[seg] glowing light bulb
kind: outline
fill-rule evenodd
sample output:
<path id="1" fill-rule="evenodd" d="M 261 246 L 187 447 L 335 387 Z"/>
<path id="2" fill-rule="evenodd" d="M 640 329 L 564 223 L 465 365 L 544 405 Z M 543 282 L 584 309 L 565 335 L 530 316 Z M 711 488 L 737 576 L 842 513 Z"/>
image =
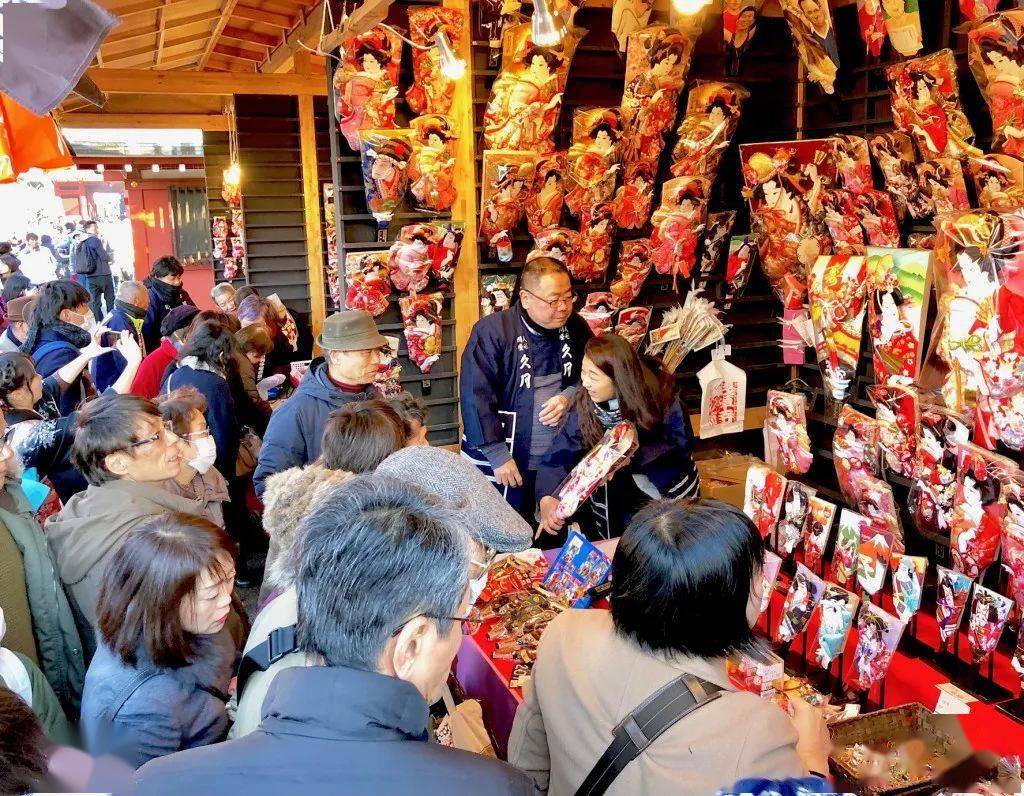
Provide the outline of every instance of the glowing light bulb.
<path id="1" fill-rule="evenodd" d="M 187 169 L 185 164 L 181 162 L 178 166 L 179 173 L 180 172 L 185 172 Z"/>
<path id="2" fill-rule="evenodd" d="M 563 24 L 553 16 L 547 0 L 534 0 L 534 9 L 531 20 L 531 38 L 534 44 L 540 47 L 553 47 L 560 43 L 565 34 L 565 29 Z"/>
<path id="3" fill-rule="evenodd" d="M 440 54 L 440 59 L 441 71 L 443 75 L 451 80 L 458 80 L 465 74 L 466 68 L 466 62 L 456 56 L 451 46 L 449 39 L 444 31 L 439 31 L 435 34 L 434 43 Z"/>
<path id="4" fill-rule="evenodd" d="M 160 171 L 160 165 L 156 163 L 152 164 L 151 169 L 154 173 L 159 173 Z"/>
<path id="5" fill-rule="evenodd" d="M 133 165 L 130 163 L 126 163 L 124 166 L 124 171 L 127 173 L 131 173 L 133 170 Z"/>
<path id="6" fill-rule="evenodd" d="M 105 170 L 105 166 L 101 163 L 102 164 L 97 164 L 94 168 L 95 171 L 99 174 L 103 174 Z"/>
<path id="7" fill-rule="evenodd" d="M 672 0 L 672 5 L 675 11 L 683 15 L 692 15 L 697 13 L 710 4 L 710 0 Z"/>

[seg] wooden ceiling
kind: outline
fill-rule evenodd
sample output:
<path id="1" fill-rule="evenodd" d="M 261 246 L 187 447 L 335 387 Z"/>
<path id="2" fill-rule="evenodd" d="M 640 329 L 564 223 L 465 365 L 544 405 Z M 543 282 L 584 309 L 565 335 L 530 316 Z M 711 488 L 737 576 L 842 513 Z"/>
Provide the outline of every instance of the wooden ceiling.
<path id="1" fill-rule="evenodd" d="M 104 41 L 94 65 L 100 67 L 130 69 L 197 70 L 253 72 L 258 71 L 278 71 L 282 53 L 294 49 L 296 38 L 317 40 L 322 13 L 320 0 L 99 0 L 100 4 L 120 17 L 121 22 Z"/>

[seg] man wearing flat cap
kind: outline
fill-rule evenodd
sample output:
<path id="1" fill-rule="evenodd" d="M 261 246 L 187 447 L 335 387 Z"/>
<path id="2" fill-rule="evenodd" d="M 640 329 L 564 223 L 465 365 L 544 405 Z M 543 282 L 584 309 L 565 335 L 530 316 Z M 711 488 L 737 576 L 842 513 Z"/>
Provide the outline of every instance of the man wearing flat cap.
<path id="1" fill-rule="evenodd" d="M 363 310 L 349 310 L 336 313 L 327 318 L 318 342 L 325 355 L 313 361 L 306 375 L 293 395 L 273 414 L 264 437 L 254 478 L 255 488 L 261 499 L 266 478 L 271 474 L 312 462 L 320 456 L 322 435 L 330 413 L 350 402 L 367 400 L 377 396 L 372 387 L 380 360 L 380 349 L 388 343 L 379 332 L 372 316 Z"/>
<path id="2" fill-rule="evenodd" d="M 0 353 L 11 353 L 19 351 L 27 335 L 29 318 L 31 310 L 37 300 L 36 295 L 18 297 L 8 302 L 7 315 L 9 325 L 0 337 Z"/>

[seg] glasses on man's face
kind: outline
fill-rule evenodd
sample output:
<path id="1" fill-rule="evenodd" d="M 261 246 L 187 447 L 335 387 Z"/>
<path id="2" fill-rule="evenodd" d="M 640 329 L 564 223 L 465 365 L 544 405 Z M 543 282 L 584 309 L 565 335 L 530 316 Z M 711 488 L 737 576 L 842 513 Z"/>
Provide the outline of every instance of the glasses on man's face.
<path id="1" fill-rule="evenodd" d="M 551 300 L 545 299 L 529 290 L 522 287 L 523 292 L 527 293 L 553 310 L 560 308 L 572 307 L 578 301 L 578 294 L 573 291 L 566 295 L 557 297 Z"/>
<path id="2" fill-rule="evenodd" d="M 391 634 L 392 638 L 397 637 L 404 627 L 410 622 L 419 617 L 434 619 L 438 621 L 448 621 L 461 623 L 463 634 L 471 634 L 471 628 L 479 623 L 473 621 L 472 613 L 465 616 L 442 616 L 429 613 L 420 613 L 408 618 L 399 625 Z"/>
<path id="3" fill-rule="evenodd" d="M 179 438 L 189 442 L 211 436 L 211 431 L 207 428 L 202 430 L 194 432 L 190 432 L 182 434 L 175 434 Z"/>
<path id="4" fill-rule="evenodd" d="M 174 431 L 171 421 L 164 421 L 161 426 L 158 432 L 148 437 L 130 444 L 126 448 L 130 450 L 158 441 L 169 444 L 180 438 Z"/>

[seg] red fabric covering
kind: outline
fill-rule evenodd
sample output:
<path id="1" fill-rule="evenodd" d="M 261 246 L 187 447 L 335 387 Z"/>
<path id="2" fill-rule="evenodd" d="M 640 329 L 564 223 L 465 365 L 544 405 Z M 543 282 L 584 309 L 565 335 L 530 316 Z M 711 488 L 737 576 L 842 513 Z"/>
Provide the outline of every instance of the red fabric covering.
<path id="1" fill-rule="evenodd" d="M 177 349 L 169 340 L 163 338 L 159 347 L 144 358 L 140 364 L 130 390 L 131 394 L 153 400 L 159 393 L 164 374 L 169 364 L 177 358 Z"/>

